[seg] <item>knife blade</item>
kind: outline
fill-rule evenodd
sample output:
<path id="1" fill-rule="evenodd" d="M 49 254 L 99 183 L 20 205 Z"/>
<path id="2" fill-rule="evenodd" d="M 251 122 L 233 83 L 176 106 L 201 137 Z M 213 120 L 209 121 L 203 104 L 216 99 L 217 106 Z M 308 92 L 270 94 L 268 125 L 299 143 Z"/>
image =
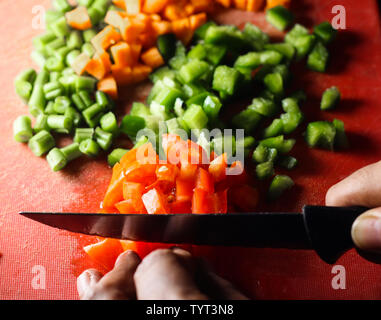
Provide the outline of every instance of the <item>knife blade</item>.
<path id="1" fill-rule="evenodd" d="M 147 242 L 223 246 L 232 246 L 268 248 L 313 249 L 326 263 L 334 263 L 344 252 L 353 247 L 350 231 L 355 218 L 368 209 L 360 207 L 343 208 L 339 207 L 305 206 L 302 213 L 268 212 L 239 213 L 229 214 L 206 214 L 202 215 L 190 214 L 149 215 L 145 214 L 114 214 L 31 212 L 19 212 L 23 216 L 53 227 L 79 233 L 104 237 Z"/>

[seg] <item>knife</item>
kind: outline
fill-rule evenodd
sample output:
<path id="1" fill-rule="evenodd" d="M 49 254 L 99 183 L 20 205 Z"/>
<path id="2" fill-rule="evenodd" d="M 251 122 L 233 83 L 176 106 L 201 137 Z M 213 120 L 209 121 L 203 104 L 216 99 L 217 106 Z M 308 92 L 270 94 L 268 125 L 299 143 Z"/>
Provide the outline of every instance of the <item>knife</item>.
<path id="1" fill-rule="evenodd" d="M 312 206 L 306 205 L 301 213 L 262 212 L 223 214 L 176 214 L 160 215 L 138 214 L 99 214 L 20 212 L 21 215 L 34 220 L 53 227 L 79 233 L 104 237 L 148 242 L 182 244 L 268 248 L 310 249 L 315 250 L 322 260 L 330 264 L 334 264 L 342 254 L 354 246 L 351 236 L 351 227 L 355 219 L 368 209 L 363 207 L 336 207 Z"/>

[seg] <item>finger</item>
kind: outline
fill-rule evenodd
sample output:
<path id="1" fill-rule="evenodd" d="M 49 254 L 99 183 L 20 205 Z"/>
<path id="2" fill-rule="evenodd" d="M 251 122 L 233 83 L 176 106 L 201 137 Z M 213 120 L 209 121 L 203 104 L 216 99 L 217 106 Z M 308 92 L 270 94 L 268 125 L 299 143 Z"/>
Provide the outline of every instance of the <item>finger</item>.
<path id="1" fill-rule="evenodd" d="M 92 269 L 88 269 L 83 272 L 77 279 L 77 289 L 80 299 L 88 299 L 88 298 L 92 293 L 96 285 L 102 277 L 102 275 L 98 270 Z"/>
<path id="2" fill-rule="evenodd" d="M 203 260 L 200 264 L 199 281 L 202 290 L 210 297 L 214 299 L 221 300 L 248 300 L 248 298 L 240 292 L 228 281 L 222 278 L 212 271 L 209 265 L 208 266 Z"/>
<path id="3" fill-rule="evenodd" d="M 138 267 L 134 277 L 138 299 L 143 300 L 203 300 L 208 298 L 201 293 L 196 284 L 192 270 L 192 260 L 189 254 L 182 252 L 185 250 L 177 249 L 173 250 L 167 249 L 163 249 L 155 251 L 146 257 Z"/>
<path id="4" fill-rule="evenodd" d="M 139 257 L 135 252 L 131 251 L 126 251 L 119 256 L 115 264 L 114 268 L 101 279 L 97 285 L 97 289 L 104 295 L 106 299 L 136 299 L 135 286 L 133 279 L 133 276 L 138 266 L 141 261 Z"/>
<path id="5" fill-rule="evenodd" d="M 379 253 L 381 254 L 381 208 L 376 208 L 366 212 L 357 218 L 354 223 L 352 227 L 352 238 L 355 244 L 359 249 L 372 252 Z"/>
<path id="6" fill-rule="evenodd" d="M 371 208 L 381 206 L 381 197 L 379 196 L 381 193 L 381 161 L 365 167 L 355 172 L 351 175 L 329 189 L 326 196 L 326 204 L 329 206 L 363 206 Z"/>

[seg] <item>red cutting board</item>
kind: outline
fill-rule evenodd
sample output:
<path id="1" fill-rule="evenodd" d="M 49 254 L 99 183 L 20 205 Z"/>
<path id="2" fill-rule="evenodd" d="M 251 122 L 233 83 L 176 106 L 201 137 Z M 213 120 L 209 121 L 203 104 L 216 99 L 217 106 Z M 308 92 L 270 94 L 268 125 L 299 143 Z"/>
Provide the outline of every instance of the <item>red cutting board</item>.
<path id="1" fill-rule="evenodd" d="M 2 0 L 0 4 L 1 38 L 0 63 L 0 95 L 1 99 L 0 116 L 0 253 L 0 299 L 76 299 L 76 276 L 88 267 L 96 267 L 80 249 L 85 242 L 96 242 L 90 237 L 80 236 L 50 228 L 18 216 L 17 212 L 21 210 L 50 211 L 72 211 L 87 212 L 96 211 L 105 191 L 111 172 L 104 161 L 77 160 L 65 171 L 52 174 L 45 160 L 33 156 L 26 146 L 15 143 L 12 138 L 12 122 L 19 115 L 27 113 L 27 109 L 14 93 L 12 80 L 20 70 L 32 65 L 29 55 L 32 49 L 31 38 L 43 31 L 33 29 L 33 8 L 41 4 L 48 8 L 49 0 Z M 331 50 L 332 58 L 327 75 L 308 72 L 301 66 L 296 67 L 300 86 L 306 90 L 310 98 L 303 108 L 307 116 L 307 120 L 340 118 L 345 121 L 352 147 L 350 151 L 333 153 L 319 150 L 309 150 L 301 140 L 293 152 L 301 162 L 300 167 L 290 174 L 298 186 L 276 205 L 265 209 L 289 211 L 300 210 L 303 204 L 324 204 L 324 196 L 329 187 L 355 170 L 381 158 L 381 34 L 376 1 L 341 0 L 341 4 L 345 7 L 347 30 L 342 31 Z M 210 260 L 219 273 L 227 277 L 253 298 L 266 299 L 310 299 L 335 298 L 352 299 L 381 298 L 381 271 L 379 266 L 365 261 L 352 251 L 340 259 L 337 264 L 344 266 L 346 271 L 346 290 L 336 290 L 332 288 L 332 267 L 323 263 L 313 252 L 284 250 L 220 248 Z M 311 27 L 316 23 L 332 19 L 331 8 L 337 1 L 304 0 L 293 0 L 293 8 L 298 21 Z M 255 14 L 233 10 L 227 13 L 218 13 L 215 18 L 221 22 L 241 25 L 247 21 L 257 23 L 276 35 L 273 28 L 265 23 L 263 14 Z M 319 98 L 323 89 L 336 84 L 342 92 L 343 100 L 337 111 L 323 113 L 319 111 Z M 46 272 L 46 289 L 33 289 L 34 266 L 42 266 Z M 147 89 L 146 85 L 139 85 L 133 93 L 126 89 L 125 107 L 134 99 L 143 100 Z"/>

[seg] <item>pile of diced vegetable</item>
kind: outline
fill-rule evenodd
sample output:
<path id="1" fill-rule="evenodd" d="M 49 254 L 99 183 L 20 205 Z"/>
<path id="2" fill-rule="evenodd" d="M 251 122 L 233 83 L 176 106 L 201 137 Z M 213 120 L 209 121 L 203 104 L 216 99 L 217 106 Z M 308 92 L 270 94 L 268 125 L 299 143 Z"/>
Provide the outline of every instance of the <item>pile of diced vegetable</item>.
<path id="1" fill-rule="evenodd" d="M 54 9 L 46 13 L 47 32 L 33 40 L 35 50 L 31 55 L 41 68 L 39 73 L 32 69 L 24 70 L 15 80 L 16 93 L 28 104 L 30 113 L 36 118 L 34 125 L 28 116 L 20 116 L 14 123 L 14 136 L 18 142 L 26 142 L 37 157 L 46 154 L 51 170 L 58 171 L 83 154 L 93 157 L 114 147 L 108 158 L 110 166 L 115 165 L 128 151 L 115 145 L 115 138 L 121 134 L 128 136 L 137 148 L 150 141 L 145 135 L 137 139 L 138 132 L 143 129 L 152 129 L 160 146 L 163 131 L 175 135 L 181 130 L 195 133 L 199 145 L 219 155 L 229 149 L 228 158 L 234 156 L 238 146 L 243 148 L 246 156 L 256 163 L 256 175 L 259 180 L 273 178 L 268 197 L 275 198 L 294 184 L 292 179 L 284 175 L 274 175 L 274 167 L 279 166 L 292 170 L 297 164 L 297 160 L 289 154 L 296 141 L 286 137 L 300 126 L 304 118 L 301 105 L 307 99 L 303 91 L 287 92 L 291 78 L 290 66 L 293 61 L 306 60 L 307 68 L 321 73 L 326 70 L 329 57 L 328 46 L 337 33 L 328 22 L 320 23 L 312 32 L 300 24 L 293 25 L 293 15 L 283 6 L 274 6 L 266 12 L 267 21 L 282 31 L 288 29 L 283 42 L 271 43 L 268 35 L 249 22 L 242 30 L 230 25 L 219 25 L 206 19 L 205 7 L 194 6 L 183 16 L 178 9 L 187 7 L 188 2 L 167 5 L 165 1 L 123 1 L 113 1 L 117 6 L 111 5 L 110 0 L 81 0 L 75 9 L 64 0 L 54 0 Z M 330 149 L 348 146 L 343 122 L 336 119 L 332 122 L 320 121 L 309 123 L 304 134 L 309 146 Z M 144 80 L 148 75 L 154 85 L 145 103 L 135 102 L 130 113 L 119 122 L 114 112 L 118 86 Z M 232 128 L 245 130 L 245 137 L 237 141 L 233 135 L 207 140 L 201 129 Z M 321 110 L 330 110 L 338 104 L 341 94 L 335 86 L 322 93 Z M 237 99 L 252 99 L 249 106 L 226 121 L 224 116 Z M 56 147 L 56 133 L 73 136 L 73 143 L 62 148 Z M 149 6 L 160 2 L 163 7 Z M 222 1 L 228 7 L 231 1 Z"/>

